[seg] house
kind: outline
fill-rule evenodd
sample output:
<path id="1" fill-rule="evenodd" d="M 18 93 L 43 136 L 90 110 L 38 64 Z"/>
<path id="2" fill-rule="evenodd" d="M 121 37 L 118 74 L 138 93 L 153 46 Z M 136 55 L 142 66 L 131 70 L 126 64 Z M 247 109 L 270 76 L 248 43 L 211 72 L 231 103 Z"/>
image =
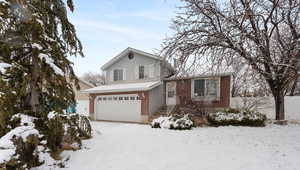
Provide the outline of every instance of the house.
<path id="1" fill-rule="evenodd" d="M 75 112 L 83 114 L 87 114 L 88 116 L 89 110 L 89 95 L 83 92 L 84 90 L 89 89 L 95 87 L 92 84 L 82 79 L 79 79 L 78 83 L 80 88 L 81 89 L 77 90 L 74 85 L 75 98 L 76 102 Z"/>
<path id="2" fill-rule="evenodd" d="M 158 111 L 162 106 L 173 106 L 177 105 L 182 106 L 189 104 L 201 104 L 201 107 L 220 108 L 225 108 L 230 106 L 230 74 L 207 75 L 203 75 L 184 77 L 177 77 L 173 76 L 174 70 L 172 66 L 161 57 L 131 48 L 127 48 L 119 54 L 106 63 L 101 68 L 105 74 L 107 84 L 102 86 L 92 88 L 83 91 L 89 95 L 89 105 L 90 117 L 95 120 L 125 121 L 126 122 L 147 122 L 149 117 Z"/>
<path id="3" fill-rule="evenodd" d="M 101 68 L 105 75 L 106 79 L 106 85 L 101 86 L 85 90 L 85 92 L 89 94 L 89 101 L 90 117 L 97 120 L 125 121 L 130 122 L 148 122 L 148 116 L 156 112 L 164 103 L 164 93 L 163 78 L 170 76 L 174 71 L 170 64 L 168 63 L 161 57 L 151 54 L 129 47 L 103 65 Z"/>
<path id="4" fill-rule="evenodd" d="M 213 111 L 219 109 L 228 108 L 230 105 L 231 77 L 231 73 L 223 73 L 219 74 L 205 74 L 189 76 L 183 76 L 177 77 L 175 76 L 165 79 L 166 89 L 166 105 L 176 105 L 182 107 L 199 107 L 203 109 L 207 109 L 209 111 Z"/>

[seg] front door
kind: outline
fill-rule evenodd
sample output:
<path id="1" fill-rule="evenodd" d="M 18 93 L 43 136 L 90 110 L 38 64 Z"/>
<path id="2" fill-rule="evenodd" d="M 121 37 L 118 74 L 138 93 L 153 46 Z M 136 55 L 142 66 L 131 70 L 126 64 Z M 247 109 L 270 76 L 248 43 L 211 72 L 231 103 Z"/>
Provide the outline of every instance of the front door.
<path id="1" fill-rule="evenodd" d="M 171 82 L 167 82 L 166 85 L 166 104 L 169 105 L 176 105 L 176 81 L 169 81 Z"/>

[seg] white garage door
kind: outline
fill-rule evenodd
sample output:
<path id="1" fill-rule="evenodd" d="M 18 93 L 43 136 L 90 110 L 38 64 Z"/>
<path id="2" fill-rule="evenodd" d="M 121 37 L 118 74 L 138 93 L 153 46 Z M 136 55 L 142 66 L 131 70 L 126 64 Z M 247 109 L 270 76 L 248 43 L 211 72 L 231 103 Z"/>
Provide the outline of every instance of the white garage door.
<path id="1" fill-rule="evenodd" d="M 127 95 L 106 95 L 100 96 L 96 98 L 96 119 L 99 120 L 104 120 L 121 121 L 140 122 L 141 120 L 141 101 L 137 94 L 131 94 Z"/>

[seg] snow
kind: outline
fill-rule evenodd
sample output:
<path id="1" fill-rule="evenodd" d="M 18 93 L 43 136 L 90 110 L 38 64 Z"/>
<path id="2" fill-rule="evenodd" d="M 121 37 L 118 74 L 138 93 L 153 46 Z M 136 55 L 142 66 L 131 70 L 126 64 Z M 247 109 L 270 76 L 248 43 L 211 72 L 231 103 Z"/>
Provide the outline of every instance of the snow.
<path id="1" fill-rule="evenodd" d="M 37 48 L 38 50 L 42 50 L 44 48 L 42 46 L 36 43 L 33 43 L 32 46 L 32 48 Z"/>
<path id="2" fill-rule="evenodd" d="M 6 63 L 0 63 L 0 72 L 4 72 L 5 70 L 6 69 L 10 67 L 11 67 L 11 65 Z"/>
<path id="3" fill-rule="evenodd" d="M 11 139 L 12 139 L 15 137 L 21 137 L 25 143 L 26 141 L 28 136 L 33 134 L 34 135 L 38 135 L 39 137 L 39 132 L 31 126 L 21 126 L 12 130 L 2 137 L 0 139 L 0 164 L 8 160 L 10 160 L 10 157 L 14 156 L 16 148 Z"/>
<path id="4" fill-rule="evenodd" d="M 56 116 L 55 112 L 50 112 L 50 114 L 49 112 L 47 116 L 49 120 L 54 118 Z"/>
<path id="5" fill-rule="evenodd" d="M 63 76 L 64 74 L 64 72 L 56 65 L 55 64 L 52 58 L 51 59 L 48 55 L 41 53 L 40 55 L 39 53 L 39 57 L 42 59 L 45 59 L 45 62 L 54 70 L 57 75 L 59 75 Z"/>
<path id="6" fill-rule="evenodd" d="M 159 81 L 155 81 L 153 82 L 135 83 L 127 83 L 107 85 L 100 86 L 93 88 L 82 91 L 88 93 L 105 92 L 118 92 L 135 91 L 145 91 L 150 90 L 160 85 L 162 83 Z"/>
<path id="7" fill-rule="evenodd" d="M 193 122 L 189 119 L 188 115 L 184 115 L 183 117 L 179 118 L 175 119 L 177 118 L 171 116 L 167 117 L 168 116 L 162 116 L 155 119 L 151 122 L 151 126 L 154 127 L 155 127 L 156 123 L 157 125 L 158 123 L 161 128 L 170 129 L 189 129 L 193 126 Z"/>
<path id="8" fill-rule="evenodd" d="M 258 113 L 246 114 L 242 113 L 244 112 L 238 113 L 231 113 L 221 112 L 218 112 L 210 114 L 216 118 L 214 119 L 218 121 L 227 120 L 235 120 L 242 121 L 243 119 L 254 120 L 263 120 L 264 118 L 263 114 Z"/>
<path id="9" fill-rule="evenodd" d="M 20 114 L 17 114 L 12 116 L 12 120 L 16 118 L 20 118 L 20 125 L 23 126 L 30 126 L 35 127 L 34 123 L 33 122 L 35 118 L 34 117 L 22 114 L 18 113 Z"/>
<path id="10" fill-rule="evenodd" d="M 272 125 L 263 128 L 243 127 L 210 127 L 194 128 L 193 130 L 183 131 L 150 128 L 148 125 L 113 123 L 96 122 L 92 122 L 94 131 L 93 138 L 83 142 L 84 149 L 77 151 L 66 151 L 62 153 L 63 157 L 70 157 L 69 161 L 66 165 L 66 169 L 75 170 L 87 169 L 92 170 L 96 170 L 100 169 L 107 170 L 170 170 L 197 170 L 201 169 L 210 170 L 280 170 L 294 170 L 299 169 L 300 165 L 299 157 L 300 153 L 300 124 L 290 124 L 286 126 Z M 39 168 L 42 169 L 49 169 L 49 167 Z"/>

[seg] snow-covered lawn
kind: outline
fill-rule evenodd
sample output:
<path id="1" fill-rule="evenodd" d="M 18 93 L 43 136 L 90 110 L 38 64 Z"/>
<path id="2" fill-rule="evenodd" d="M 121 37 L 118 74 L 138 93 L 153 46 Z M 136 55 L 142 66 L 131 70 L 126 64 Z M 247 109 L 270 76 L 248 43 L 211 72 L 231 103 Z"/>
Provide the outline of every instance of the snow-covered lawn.
<path id="1" fill-rule="evenodd" d="M 65 156 L 70 155 L 70 160 L 66 165 L 69 170 L 80 170 L 84 169 L 93 170 L 200 170 L 295 170 L 300 168 L 300 125 L 291 124 L 287 126 L 269 125 L 264 128 L 234 127 L 223 127 L 215 128 L 211 127 L 199 128 L 195 128 L 190 131 L 178 131 L 163 129 L 152 129 L 147 125 L 113 123 L 93 122 L 93 129 L 102 133 L 94 133 L 93 139 L 84 141 L 85 149 L 75 152 L 63 152 Z"/>

